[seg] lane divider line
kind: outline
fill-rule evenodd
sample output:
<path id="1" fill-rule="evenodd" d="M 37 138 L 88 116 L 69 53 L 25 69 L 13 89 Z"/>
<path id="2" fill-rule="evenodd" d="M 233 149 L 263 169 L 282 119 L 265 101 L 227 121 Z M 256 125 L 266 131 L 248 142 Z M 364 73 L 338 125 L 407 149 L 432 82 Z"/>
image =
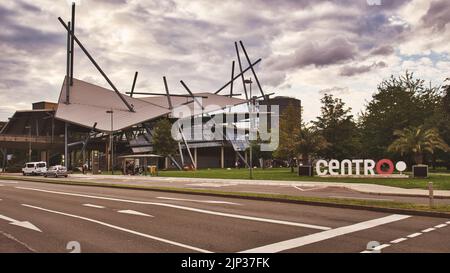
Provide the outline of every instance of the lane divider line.
<path id="1" fill-rule="evenodd" d="M 368 229 L 397 221 L 403 220 L 410 217 L 409 215 L 404 215 L 394 214 L 388 216 L 367 221 L 347 226 L 337 228 L 312 234 L 276 243 L 251 249 L 243 251 L 241 253 L 274 253 L 307 245 L 315 243 L 336 237 L 359 231 Z"/>
<path id="2" fill-rule="evenodd" d="M 133 210 L 120 210 L 116 212 L 118 212 L 118 213 L 134 215 L 138 216 L 153 217 L 155 216 L 147 214 L 137 211 Z"/>
<path id="3" fill-rule="evenodd" d="M 324 230 L 331 230 L 331 228 L 327 227 L 309 224 L 279 220 L 270 219 L 244 215 L 233 214 L 229 213 L 225 213 L 214 211 L 183 206 L 165 203 L 150 202 L 144 201 L 139 201 L 107 197 L 90 195 L 82 194 L 61 192 L 55 191 L 46 190 L 24 187 L 15 187 L 18 189 L 30 190 L 34 191 L 65 195 L 81 197 L 104 200 L 116 201 L 121 202 L 137 204 L 152 205 L 172 208 L 206 214 L 225 217 L 247 220 L 263 222 L 277 224 L 300 227 L 313 229 Z"/>
<path id="4" fill-rule="evenodd" d="M 444 224 L 439 224 L 432 228 L 428 228 L 423 230 L 420 232 L 414 233 L 407 236 L 406 237 L 410 238 L 414 238 L 419 236 L 423 234 L 423 233 L 427 233 L 433 231 L 434 231 L 438 228 L 441 228 L 447 226 L 447 224 L 450 224 L 450 221 L 449 221 Z M 407 238 L 401 238 L 397 239 L 390 241 L 390 243 L 394 244 L 402 242 L 408 240 Z M 361 251 L 360 253 L 375 253 L 371 250 L 363 250 L 365 251 Z M 375 248 L 374 249 L 375 251 Z"/>
<path id="5" fill-rule="evenodd" d="M 31 252 L 36 253 L 37 251 L 24 242 L 16 238 L 12 235 L 8 233 L 6 233 L 0 230 L 0 234 L 4 235 L 6 237 L 11 240 L 12 240 L 21 245 L 27 249 Z"/>
<path id="6" fill-rule="evenodd" d="M 104 206 L 97 205 L 91 204 L 82 204 L 82 206 L 96 208 L 102 209 L 106 207 Z"/>
<path id="7" fill-rule="evenodd" d="M 402 238 L 404 237 L 394 240 L 390 241 L 390 243 L 395 244 L 402 242 L 408 239 L 406 238 Z"/>
<path id="8" fill-rule="evenodd" d="M 435 228 L 427 228 L 429 229 L 425 229 L 420 232 L 427 233 L 435 230 Z"/>
<path id="9" fill-rule="evenodd" d="M 380 245 L 376 247 L 373 248 L 373 250 L 381 250 L 382 249 L 390 246 L 390 244 L 383 244 L 381 245 Z"/>
<path id="10" fill-rule="evenodd" d="M 97 220 L 85 217 L 67 213 L 62 212 L 43 208 L 26 204 L 21 204 L 23 206 L 35 209 L 52 213 L 66 216 L 83 220 L 94 223 L 114 229 L 118 230 L 139 236 L 150 239 L 173 245 L 192 250 L 204 253 L 211 253 L 210 251 L 195 247 L 181 243 L 154 236 L 125 228 L 110 224 Z"/>
<path id="11" fill-rule="evenodd" d="M 224 201 L 206 200 L 202 200 L 188 199 L 180 198 L 162 197 L 155 197 L 158 199 L 168 200 L 181 201 L 185 201 L 202 203 L 215 204 L 223 204 L 236 205 L 240 205 L 242 204 L 230 202 Z"/>

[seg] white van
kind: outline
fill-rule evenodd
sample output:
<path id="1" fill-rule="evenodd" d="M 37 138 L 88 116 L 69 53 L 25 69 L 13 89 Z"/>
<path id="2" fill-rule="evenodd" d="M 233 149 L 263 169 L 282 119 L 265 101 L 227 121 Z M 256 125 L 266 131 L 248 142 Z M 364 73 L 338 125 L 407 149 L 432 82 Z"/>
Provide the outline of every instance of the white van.
<path id="1" fill-rule="evenodd" d="M 38 162 L 29 162 L 24 165 L 24 168 L 22 168 L 22 172 L 24 176 L 27 175 L 42 175 L 46 174 L 47 170 L 46 162 L 42 161 Z"/>

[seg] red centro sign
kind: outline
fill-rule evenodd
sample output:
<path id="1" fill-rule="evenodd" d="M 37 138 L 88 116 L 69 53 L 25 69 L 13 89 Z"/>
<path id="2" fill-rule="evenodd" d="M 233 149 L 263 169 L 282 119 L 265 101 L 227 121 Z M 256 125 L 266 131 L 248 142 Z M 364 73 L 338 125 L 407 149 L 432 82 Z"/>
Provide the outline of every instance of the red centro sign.
<path id="1" fill-rule="evenodd" d="M 395 164 L 389 159 L 382 159 L 377 162 L 371 159 L 352 159 L 354 160 L 346 159 L 339 161 L 334 159 L 329 161 L 323 160 L 318 160 L 316 164 L 316 172 L 319 176 L 328 175 L 363 175 L 365 176 L 378 174 L 379 175 L 384 175 L 384 176 L 393 174 L 395 169 L 400 172 L 406 170 L 406 165 L 404 161 L 400 161 Z"/>
<path id="2" fill-rule="evenodd" d="M 383 159 L 378 161 L 375 168 L 376 168 L 376 172 L 381 175 L 389 175 L 393 173 L 394 169 L 394 165 L 392 161 L 388 159 Z M 385 164 L 387 164 L 389 167 L 387 171 L 383 171 L 382 168 L 382 166 Z"/>

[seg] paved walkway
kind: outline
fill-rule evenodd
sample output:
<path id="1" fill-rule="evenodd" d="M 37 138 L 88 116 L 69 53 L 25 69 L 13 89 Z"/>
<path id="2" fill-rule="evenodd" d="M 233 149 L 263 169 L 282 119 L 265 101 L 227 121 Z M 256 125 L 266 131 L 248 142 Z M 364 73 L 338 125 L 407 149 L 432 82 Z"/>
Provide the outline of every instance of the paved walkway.
<path id="1" fill-rule="evenodd" d="M 121 175 L 90 175 L 74 174 L 69 177 L 82 180 L 97 180 L 95 181 L 107 180 L 110 182 L 125 184 L 137 184 L 141 185 L 147 182 L 161 182 L 174 183 L 179 182 L 196 183 L 200 182 L 207 183 L 230 184 L 239 185 L 249 185 L 288 186 L 309 187 L 336 187 L 343 188 L 363 193 L 386 195 L 411 196 L 428 196 L 429 194 L 428 190 L 422 189 L 407 189 L 382 185 L 359 183 L 328 182 L 306 181 L 291 181 L 269 180 L 256 180 L 234 179 L 201 178 L 168 177 L 131 176 Z M 434 190 L 434 196 L 450 198 L 450 190 Z"/>

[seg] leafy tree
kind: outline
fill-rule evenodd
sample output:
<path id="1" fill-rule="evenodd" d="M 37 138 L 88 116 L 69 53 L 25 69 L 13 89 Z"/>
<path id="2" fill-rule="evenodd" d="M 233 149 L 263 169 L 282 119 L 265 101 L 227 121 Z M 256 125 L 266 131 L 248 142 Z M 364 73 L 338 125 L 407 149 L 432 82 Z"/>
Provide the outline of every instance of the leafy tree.
<path id="1" fill-rule="evenodd" d="M 292 159 L 298 157 L 298 149 L 297 151 L 298 144 L 301 125 L 301 119 L 300 114 L 296 108 L 290 103 L 283 112 L 280 117 L 279 125 L 279 144 L 277 150 L 276 149 L 273 154 L 275 158 L 286 159 L 290 161 L 291 169 L 293 171 Z"/>
<path id="2" fill-rule="evenodd" d="M 446 113 L 450 115 L 450 83 L 447 83 L 449 84 L 443 86 L 444 95 L 443 102 L 443 109 Z M 450 78 L 448 78 L 444 81 L 446 82 L 450 82 Z"/>
<path id="3" fill-rule="evenodd" d="M 353 155 L 358 154 L 358 141 L 356 127 L 352 114 L 350 114 L 351 108 L 346 108 L 345 104 L 340 98 L 335 98 L 330 94 L 325 94 L 321 101 L 323 105 L 321 108 L 321 115 L 313 123 L 328 144 L 319 151 L 319 155 L 328 158 L 344 159 Z"/>
<path id="4" fill-rule="evenodd" d="M 168 119 L 161 119 L 156 123 L 154 127 L 153 138 L 152 137 L 154 152 L 163 156 L 169 156 L 175 154 L 177 150 L 177 143 L 172 137 L 171 133 L 171 129 L 172 125 Z"/>
<path id="5" fill-rule="evenodd" d="M 443 139 L 446 143 L 450 143 L 450 84 L 449 83 L 450 79 L 447 79 L 443 82 L 447 84 L 441 87 L 440 93 L 441 99 L 436 107 L 434 108 L 435 110 L 432 116 L 426 119 L 425 124 L 430 127 L 434 127 L 438 129 L 439 133 Z M 439 150 L 432 155 L 432 165 L 434 169 L 437 166 L 446 166 L 450 171 L 450 153 Z"/>
<path id="6" fill-rule="evenodd" d="M 298 145 L 298 150 L 302 155 L 302 160 L 303 164 L 307 165 L 311 163 L 310 157 L 318 154 L 318 152 L 325 149 L 330 145 L 322 135 L 313 127 L 307 127 L 306 125 L 302 125 Z"/>
<path id="7" fill-rule="evenodd" d="M 398 77 L 391 76 L 388 80 L 384 80 L 378 87 L 378 91 L 372 97 L 365 110 L 360 116 L 359 125 L 361 129 L 361 140 L 363 156 L 371 158 L 380 158 L 386 156 L 386 152 L 388 147 L 396 138 L 394 131 L 410 127 L 417 127 L 426 123 L 430 127 L 437 126 L 432 122 L 426 122 L 427 119 L 433 116 L 440 104 L 441 98 L 438 88 L 426 86 L 425 82 L 420 79 L 415 79 L 412 73 L 406 72 L 405 75 Z"/>
<path id="8" fill-rule="evenodd" d="M 397 138 L 388 148 L 389 150 L 394 152 L 398 152 L 402 155 L 408 154 L 412 155 L 415 163 L 418 164 L 422 164 L 423 162 L 424 154 L 427 153 L 433 154 L 435 150 L 439 149 L 447 152 L 450 148 L 445 142 L 439 135 L 438 131 L 434 128 L 430 129 L 425 129 L 423 125 L 418 127 L 408 128 L 401 130 L 396 130 L 394 134 Z"/>

